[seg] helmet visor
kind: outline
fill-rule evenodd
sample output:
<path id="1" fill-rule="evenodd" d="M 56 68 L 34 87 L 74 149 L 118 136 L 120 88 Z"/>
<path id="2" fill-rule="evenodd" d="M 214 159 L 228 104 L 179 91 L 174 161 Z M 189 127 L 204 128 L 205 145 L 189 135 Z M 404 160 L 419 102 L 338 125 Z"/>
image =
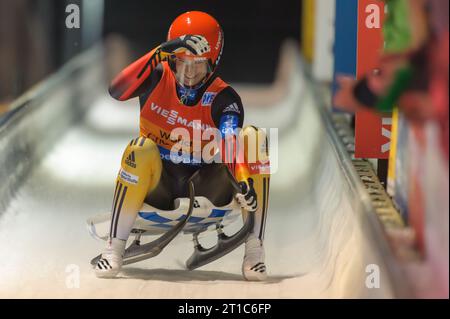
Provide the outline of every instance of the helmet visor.
<path id="1" fill-rule="evenodd" d="M 208 62 L 207 58 L 201 57 L 190 57 L 186 56 L 180 57 L 174 57 L 175 76 L 179 84 L 184 87 L 188 88 L 192 88 L 202 84 L 207 77 L 211 70 Z"/>

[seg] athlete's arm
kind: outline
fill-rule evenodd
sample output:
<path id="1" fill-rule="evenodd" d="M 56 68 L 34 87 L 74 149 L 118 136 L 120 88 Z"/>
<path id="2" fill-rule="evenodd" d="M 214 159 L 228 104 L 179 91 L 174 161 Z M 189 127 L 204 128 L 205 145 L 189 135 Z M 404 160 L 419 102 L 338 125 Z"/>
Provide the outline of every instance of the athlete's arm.
<path id="1" fill-rule="evenodd" d="M 226 164 L 232 173 L 235 175 L 236 169 L 236 149 L 237 149 L 236 145 L 237 141 L 236 130 L 243 127 L 244 113 L 243 105 L 239 96 L 231 87 L 227 87 L 218 94 L 213 101 L 212 106 L 212 117 L 222 136 L 222 152 L 221 156 L 222 162 Z"/>
<path id="2" fill-rule="evenodd" d="M 238 161 L 237 150 L 237 144 L 239 136 L 237 130 L 243 126 L 244 115 L 244 111 L 240 97 L 230 86 L 220 92 L 218 96 L 214 99 L 212 106 L 212 117 L 220 131 L 222 136 L 222 154 L 221 158 L 223 163 L 225 163 L 240 185 L 242 192 L 235 196 L 242 208 L 248 211 L 255 211 L 258 207 L 257 197 L 253 180 L 250 176 L 247 163 Z M 244 160 L 244 155 L 240 157 Z"/>
<path id="3" fill-rule="evenodd" d="M 109 92 L 111 96 L 118 100 L 123 101 L 139 96 L 143 91 L 143 84 L 160 62 L 167 59 L 169 55 L 161 50 L 160 46 L 157 47 L 125 68 L 112 82 L 109 88 Z"/>

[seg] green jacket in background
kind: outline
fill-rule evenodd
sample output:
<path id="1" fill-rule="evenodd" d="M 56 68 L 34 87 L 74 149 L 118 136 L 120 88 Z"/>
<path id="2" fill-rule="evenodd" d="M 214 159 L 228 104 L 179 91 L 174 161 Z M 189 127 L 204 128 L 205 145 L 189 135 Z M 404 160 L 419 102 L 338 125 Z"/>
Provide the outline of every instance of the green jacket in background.
<path id="1" fill-rule="evenodd" d="M 410 47 L 412 38 L 409 16 L 408 0 L 384 0 L 387 7 L 387 15 L 383 25 L 383 32 L 385 44 L 384 51 L 386 54 L 406 51 Z"/>
<path id="2" fill-rule="evenodd" d="M 384 46 L 384 54 L 389 54 L 405 52 L 410 48 L 412 37 L 409 15 L 409 7 L 408 0 L 384 0 L 387 6 L 387 15 L 383 24 Z M 385 96 L 381 97 L 380 98 L 376 105 L 376 109 L 381 112 L 392 112 L 392 111 L 401 95 L 409 85 L 413 72 L 412 68 L 408 66 L 397 71 L 395 79 Z"/>

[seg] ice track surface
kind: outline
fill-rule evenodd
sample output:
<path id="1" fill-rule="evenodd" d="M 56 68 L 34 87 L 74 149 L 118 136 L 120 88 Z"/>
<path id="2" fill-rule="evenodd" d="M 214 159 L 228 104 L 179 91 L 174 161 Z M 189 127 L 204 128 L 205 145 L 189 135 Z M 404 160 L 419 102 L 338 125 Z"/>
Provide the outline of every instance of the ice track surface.
<path id="1" fill-rule="evenodd" d="M 241 273 L 243 247 L 212 263 L 193 271 L 185 270 L 184 263 L 193 251 L 191 237 L 180 235 L 157 257 L 125 267 L 117 279 L 97 279 L 88 262 L 103 249 L 104 244 L 91 238 L 86 230 L 85 221 L 87 217 L 110 209 L 115 179 L 123 150 L 128 142 L 138 134 L 138 100 L 132 100 L 126 103 L 116 102 L 107 95 L 106 82 L 90 80 L 85 85 L 99 91 L 94 100 L 81 108 L 86 115 L 58 133 L 49 145 L 43 146 L 42 159 L 26 173 L 10 197 L 3 195 L 3 210 L 0 215 L 0 297 L 21 298 L 284 298 L 394 297 L 394 291 L 383 255 L 369 233 L 368 219 L 350 194 L 350 187 L 322 118 L 310 82 L 305 78 L 300 59 L 296 57 L 282 98 L 270 106 L 246 105 L 246 123 L 268 128 L 278 128 L 278 171 L 271 178 L 269 215 L 267 219 L 265 240 L 268 281 L 261 283 L 244 282 Z M 376 264 L 380 270 L 380 289 L 366 288 L 366 266 Z M 56 107 L 76 102 L 52 93 L 53 97 L 40 103 L 54 103 Z M 87 57 L 88 65 L 98 58 L 94 53 Z M 27 159 L 16 157 L 16 166 Z M 253 89 L 236 86 L 238 92 Z M 27 140 L 30 135 L 21 135 Z M 5 134 L 1 138 L 12 138 Z"/>

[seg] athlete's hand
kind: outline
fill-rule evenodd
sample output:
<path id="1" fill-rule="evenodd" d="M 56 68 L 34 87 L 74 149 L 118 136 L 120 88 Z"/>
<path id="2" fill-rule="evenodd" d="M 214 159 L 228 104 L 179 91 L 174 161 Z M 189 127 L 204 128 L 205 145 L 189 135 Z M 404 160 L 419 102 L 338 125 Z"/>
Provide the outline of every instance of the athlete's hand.
<path id="1" fill-rule="evenodd" d="M 166 42 L 161 45 L 161 51 L 173 54 L 182 53 L 186 51 L 190 51 L 193 55 L 201 55 L 205 53 L 210 52 L 210 46 L 207 40 L 203 36 L 197 35 L 184 35 L 180 37 L 170 41 Z"/>
<path id="2" fill-rule="evenodd" d="M 239 182 L 242 192 L 236 194 L 236 198 L 239 203 L 243 209 L 250 212 L 254 212 L 256 211 L 258 207 L 257 198 L 256 192 L 254 188 L 254 182 L 252 178 L 248 178 L 246 183 L 245 181 Z"/>

